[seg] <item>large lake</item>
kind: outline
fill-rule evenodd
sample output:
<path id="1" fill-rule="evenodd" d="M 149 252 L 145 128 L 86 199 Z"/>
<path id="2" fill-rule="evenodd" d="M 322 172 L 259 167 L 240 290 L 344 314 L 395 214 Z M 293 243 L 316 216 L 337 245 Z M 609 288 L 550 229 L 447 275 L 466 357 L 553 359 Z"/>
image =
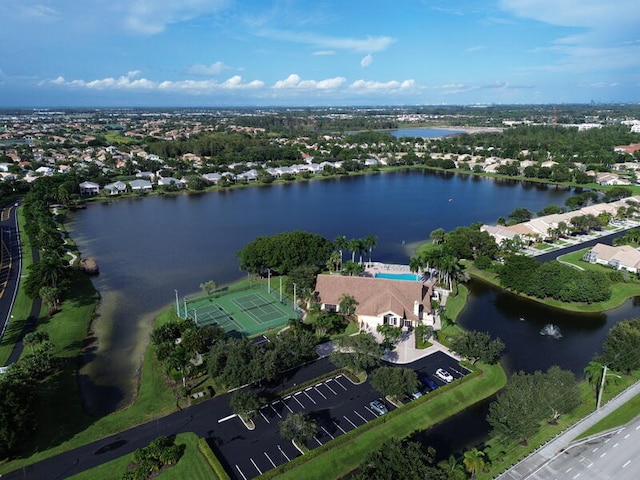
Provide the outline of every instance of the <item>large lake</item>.
<path id="1" fill-rule="evenodd" d="M 428 238 L 431 231 L 440 227 L 448 230 L 477 221 L 493 222 L 519 206 L 535 212 L 550 204 L 561 205 L 573 192 L 555 187 L 461 175 L 442 174 L 421 170 L 407 171 L 252 188 L 192 195 L 160 196 L 93 204 L 71 216 L 68 227 L 83 255 L 97 258 L 101 273 L 94 281 L 103 298 L 99 316 L 93 327 L 96 343 L 82 371 L 81 379 L 88 408 L 95 413 L 105 413 L 126 406 L 133 400 L 137 375 L 154 314 L 174 301 L 176 288 L 181 296 L 198 291 L 200 283 L 212 279 L 219 283 L 231 282 L 245 275 L 238 268 L 236 252 L 258 236 L 299 229 L 320 234 L 331 240 L 340 235 L 360 238 L 372 233 L 378 237 L 378 245 L 373 252 L 373 260 L 391 263 L 407 263 L 413 247 Z M 518 369 L 547 368 L 551 359 L 578 371 L 599 347 L 608 323 L 604 315 L 583 319 L 550 318 L 550 314 L 491 289 L 472 286 L 472 298 L 460 321 L 475 329 L 488 330 L 502 337 L 509 349 L 508 365 Z M 538 335 L 540 322 L 558 320 L 566 336 L 557 341 Z M 547 359 L 535 352 L 540 344 L 554 354 Z"/>

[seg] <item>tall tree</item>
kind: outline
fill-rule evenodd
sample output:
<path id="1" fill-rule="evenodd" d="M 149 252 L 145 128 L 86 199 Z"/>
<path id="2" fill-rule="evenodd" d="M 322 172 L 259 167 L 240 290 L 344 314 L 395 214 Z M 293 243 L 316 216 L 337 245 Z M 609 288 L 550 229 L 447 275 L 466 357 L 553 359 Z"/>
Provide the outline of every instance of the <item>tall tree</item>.
<path id="1" fill-rule="evenodd" d="M 486 464 L 485 460 L 486 454 L 482 451 L 475 447 L 468 451 L 464 452 L 463 462 L 468 472 L 471 474 L 472 478 L 475 478 L 478 472 L 484 468 Z"/>
<path id="2" fill-rule="evenodd" d="M 371 265 L 372 259 L 371 260 L 372 253 L 372 249 L 376 247 L 377 245 L 377 238 L 375 235 L 369 234 L 364 238 L 363 242 L 364 246 L 368 251 L 369 255 L 369 259 L 368 261 L 369 265 Z"/>
<path id="3" fill-rule="evenodd" d="M 373 387 L 385 396 L 389 395 L 397 398 L 401 398 L 408 393 L 414 392 L 418 387 L 419 384 L 416 372 L 412 369 L 407 368 L 387 367 L 383 366 L 378 368 L 371 373 L 370 382 Z"/>
<path id="4" fill-rule="evenodd" d="M 334 242 L 335 248 L 339 251 L 340 257 L 340 264 L 344 263 L 343 262 L 343 252 L 349 248 L 349 243 L 345 235 L 341 235 L 335 238 Z"/>
<path id="5" fill-rule="evenodd" d="M 303 413 L 291 413 L 280 422 L 280 435 L 284 438 L 296 441 L 298 443 L 302 443 L 313 438 L 317 432 L 318 427 L 316 422 Z"/>
<path id="6" fill-rule="evenodd" d="M 330 355 L 330 361 L 339 367 L 349 368 L 355 371 L 367 370 L 379 364 L 382 351 L 380 346 L 373 335 L 365 333 L 361 333 L 352 336 L 340 337 L 334 341 L 335 350 Z"/>

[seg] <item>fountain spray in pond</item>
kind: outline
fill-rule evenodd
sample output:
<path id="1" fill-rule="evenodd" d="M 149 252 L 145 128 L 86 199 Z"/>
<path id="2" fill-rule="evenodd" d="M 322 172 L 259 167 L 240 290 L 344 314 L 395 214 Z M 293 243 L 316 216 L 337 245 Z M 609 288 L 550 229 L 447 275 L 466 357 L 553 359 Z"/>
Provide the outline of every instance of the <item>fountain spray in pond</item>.
<path id="1" fill-rule="evenodd" d="M 555 339 L 558 339 L 562 337 L 561 331 L 560 331 L 559 327 L 553 324 L 548 324 L 544 326 L 540 332 L 540 334 L 545 336 L 549 336 Z"/>

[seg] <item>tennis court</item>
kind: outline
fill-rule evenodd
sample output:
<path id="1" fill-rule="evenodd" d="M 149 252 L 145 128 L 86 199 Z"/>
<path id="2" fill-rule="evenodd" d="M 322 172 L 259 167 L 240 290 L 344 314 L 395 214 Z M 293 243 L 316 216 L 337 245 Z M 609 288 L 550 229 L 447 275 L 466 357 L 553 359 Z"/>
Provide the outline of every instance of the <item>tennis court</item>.
<path id="1" fill-rule="evenodd" d="M 217 292 L 210 297 L 206 296 L 194 297 L 186 300 L 185 304 L 188 317 L 194 320 L 198 326 L 211 325 L 219 325 L 229 334 L 235 336 L 251 336 L 286 325 L 289 319 L 297 316 L 293 309 L 291 302 L 287 299 L 280 299 L 277 292 L 273 291 L 269 292 L 257 287 L 235 291 L 229 290 Z"/>

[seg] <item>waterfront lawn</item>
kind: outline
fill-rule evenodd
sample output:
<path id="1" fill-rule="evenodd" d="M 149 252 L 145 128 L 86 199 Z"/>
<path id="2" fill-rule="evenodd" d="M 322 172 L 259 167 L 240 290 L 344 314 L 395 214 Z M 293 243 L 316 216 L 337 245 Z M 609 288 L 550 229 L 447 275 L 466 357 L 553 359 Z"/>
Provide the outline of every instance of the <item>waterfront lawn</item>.
<path id="1" fill-rule="evenodd" d="M 336 479 L 342 478 L 357 468 L 367 454 L 379 448 L 384 441 L 392 437 L 401 439 L 409 436 L 419 430 L 424 430 L 467 408 L 503 388 L 506 382 L 506 376 L 500 365 L 489 366 L 477 364 L 478 372 L 474 377 L 460 383 L 453 383 L 380 418 L 371 428 L 358 429 L 348 433 L 302 457 L 298 457 L 284 466 L 266 473 L 261 478 L 320 480 Z"/>
<path id="2" fill-rule="evenodd" d="M 171 390 L 166 384 L 162 368 L 155 358 L 155 351 L 152 344 L 146 349 L 138 394 L 134 404 L 118 412 L 98 418 L 87 415 L 83 408 L 77 381 L 77 361 L 82 344 L 94 313 L 97 295 L 88 277 L 78 271 L 71 289 L 75 297 L 64 302 L 61 311 L 43 325 L 49 332 L 57 350 L 65 360 L 65 365 L 60 372 L 43 382 L 40 389 L 42 401 L 38 416 L 38 432 L 33 444 L 26 447 L 26 456 L 0 465 L 0 475 L 89 443 L 175 411 L 176 401 Z M 171 308 L 158 316 L 156 325 L 177 318 Z"/>
<path id="3" fill-rule="evenodd" d="M 218 478 L 213 472 L 203 454 L 199 451 L 198 444 L 198 437 L 192 433 L 183 433 L 176 436 L 175 445 L 185 445 L 185 450 L 183 455 L 177 463 L 177 464 L 162 471 L 160 475 L 154 478 L 162 480 L 180 480 L 184 479 L 195 480 L 217 480 Z M 133 460 L 133 452 L 118 458 L 94 468 L 73 476 L 69 479 L 78 480 L 107 480 L 115 478 L 121 478 L 126 471 L 129 465 Z"/>
<path id="4" fill-rule="evenodd" d="M 640 295 L 640 282 L 634 280 L 629 282 L 619 282 L 611 284 L 612 294 L 610 299 L 606 301 L 589 304 L 563 302 L 552 299 L 542 299 L 522 294 L 517 295 L 548 306 L 564 310 L 576 312 L 600 312 L 613 309 L 621 305 L 628 299 Z M 487 282 L 499 288 L 502 288 L 497 274 L 476 268 L 470 261 L 463 261 L 466 271 L 474 277 Z M 599 265 L 592 265 L 585 262 L 580 262 L 583 264 L 576 264 L 585 268 L 596 267 L 600 267 L 610 272 L 611 270 Z M 567 261 L 562 257 L 562 261 Z"/>

